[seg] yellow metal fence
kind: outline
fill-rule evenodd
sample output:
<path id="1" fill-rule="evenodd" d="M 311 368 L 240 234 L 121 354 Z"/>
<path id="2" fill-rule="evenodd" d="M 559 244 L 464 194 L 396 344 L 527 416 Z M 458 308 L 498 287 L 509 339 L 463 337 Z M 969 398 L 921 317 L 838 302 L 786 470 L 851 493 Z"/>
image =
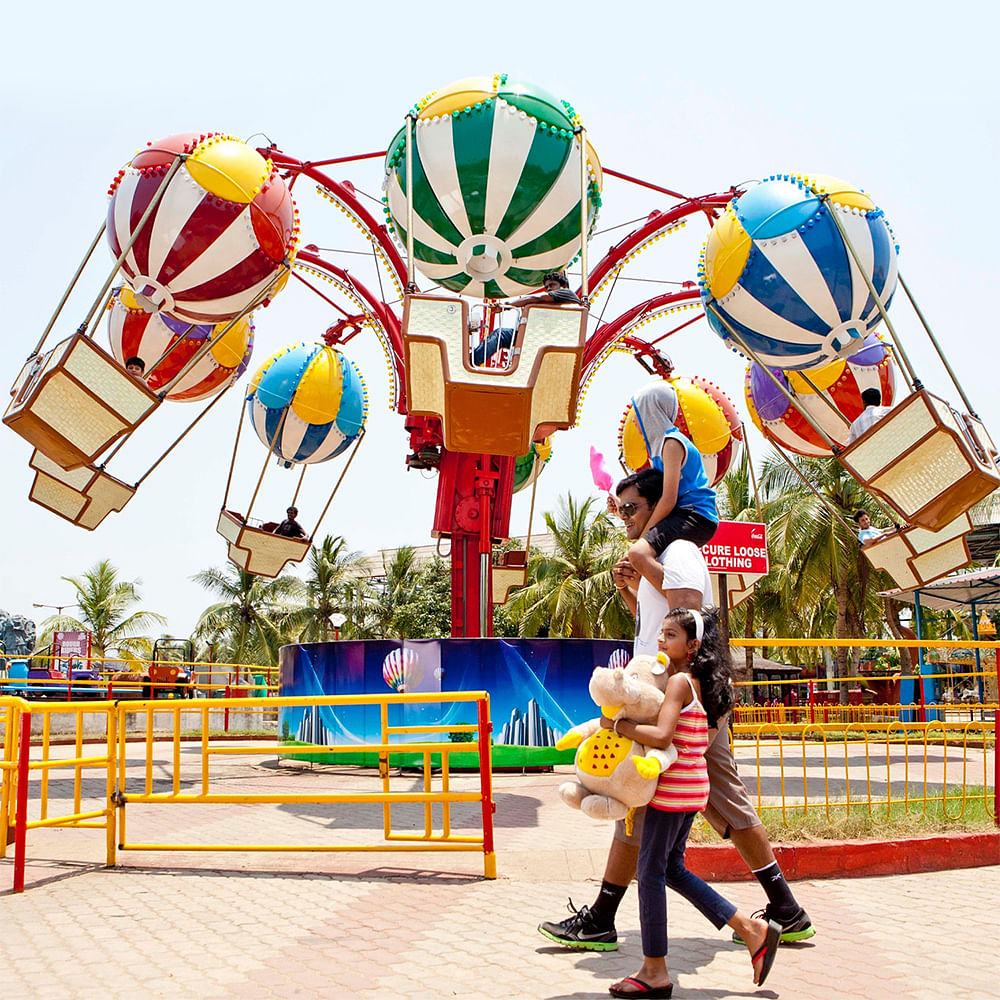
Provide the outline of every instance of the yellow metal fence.
<path id="1" fill-rule="evenodd" d="M 213 701 L 170 701 L 31 704 L 19 698 L 0 697 L 0 733 L 3 737 L 0 777 L 0 859 L 14 843 L 14 892 L 23 891 L 27 832 L 40 827 L 105 828 L 108 866 L 116 863 L 118 851 L 333 851 L 338 852 L 457 851 L 482 853 L 484 877 L 496 878 L 489 701 L 485 691 L 442 694 L 339 696 L 314 698 L 226 699 L 224 704 Z M 126 813 L 162 806 L 222 806 L 239 805 L 376 805 L 382 809 L 382 842 L 253 843 L 234 836 L 233 841 L 143 842 L 127 840 Z M 380 742 L 370 744 L 326 745 L 227 741 L 211 735 L 210 712 L 272 713 L 280 707 L 368 705 L 378 708 L 381 720 Z M 379 792 L 291 792 L 286 786 L 262 794 L 244 786 L 233 789 L 232 777 L 215 774 L 220 762 L 237 758 L 329 758 L 362 752 L 374 754 L 379 763 Z M 389 707 L 392 703 L 472 703 L 476 723 L 439 725 L 389 725 Z M 421 762 L 422 788 L 400 791 L 391 774 L 392 760 L 402 754 Z M 423 809 L 422 829 L 400 831 L 393 828 L 393 809 L 415 803 Z M 454 753 L 478 754 L 479 768 L 472 777 L 463 776 L 464 789 L 457 788 L 449 757 Z M 52 741 L 52 721 L 62 715 L 76 720 L 68 745 Z M 72 785 L 53 796 L 50 775 L 65 774 Z M 86 769 L 100 770 L 102 789 L 84 787 Z M 168 819 L 169 830 L 185 830 L 183 814 Z M 464 826 L 454 822 L 452 808 L 464 804 Z M 443 737 L 455 733 L 472 736 L 474 742 L 454 742 Z M 470 804 L 479 818 L 470 834 L 468 810 Z M 100 752 L 86 752 L 95 739 Z M 129 746 L 141 748 L 130 760 Z"/>

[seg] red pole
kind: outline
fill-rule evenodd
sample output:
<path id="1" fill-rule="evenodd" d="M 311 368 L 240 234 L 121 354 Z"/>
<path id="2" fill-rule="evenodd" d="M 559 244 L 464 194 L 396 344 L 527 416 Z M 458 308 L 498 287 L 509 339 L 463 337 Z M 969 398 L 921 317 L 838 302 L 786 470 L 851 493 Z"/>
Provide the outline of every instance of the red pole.
<path id="1" fill-rule="evenodd" d="M 815 686 L 813 680 L 809 680 L 808 684 L 809 700 L 809 712 L 810 724 L 814 724 L 815 720 Z"/>
<path id="2" fill-rule="evenodd" d="M 224 732 L 229 732 L 229 719 L 230 709 L 229 711 L 228 700 L 224 712 Z M 228 699 L 231 697 L 230 686 L 227 682 L 225 689 L 225 698 Z"/>
<path id="3" fill-rule="evenodd" d="M 20 893 L 24 891 L 28 794 L 28 786 L 31 732 L 31 711 L 21 713 L 21 728 L 19 745 L 15 815 L 15 842 L 13 892 Z"/>
<path id="4" fill-rule="evenodd" d="M 489 719 L 488 700 L 484 698 L 477 701 L 478 743 L 480 766 L 483 834 L 483 846 L 484 854 L 491 855 L 495 852 L 494 841 L 493 814 L 495 808 L 492 798 L 492 771 L 490 737 L 492 726 Z"/>

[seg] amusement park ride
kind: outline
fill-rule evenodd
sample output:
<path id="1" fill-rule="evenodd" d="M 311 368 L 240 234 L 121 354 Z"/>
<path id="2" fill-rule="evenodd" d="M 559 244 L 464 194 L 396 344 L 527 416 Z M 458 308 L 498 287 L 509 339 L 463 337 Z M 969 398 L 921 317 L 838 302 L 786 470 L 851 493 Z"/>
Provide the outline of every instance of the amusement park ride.
<path id="1" fill-rule="evenodd" d="M 713 330 L 750 361 L 745 395 L 753 422 L 781 452 L 834 457 L 889 510 L 899 529 L 864 547 L 867 557 L 903 586 L 925 583 L 968 563 L 969 508 L 1000 485 L 996 448 L 958 383 L 964 412 L 928 392 L 916 375 L 888 312 L 897 284 L 913 299 L 897 272 L 895 239 L 881 211 L 864 192 L 835 178 L 782 174 L 750 186 L 693 198 L 603 167 L 575 109 L 542 90 L 498 76 L 455 82 L 414 105 L 387 151 L 313 161 L 216 133 L 172 136 L 137 153 L 111 184 L 107 219 L 14 385 L 3 422 L 33 445 L 31 500 L 88 530 L 127 504 L 139 486 L 248 368 L 254 337 L 251 311 L 269 304 L 294 277 L 339 314 L 318 344 L 293 344 L 270 356 L 248 385 L 218 526 L 232 560 L 247 571 L 270 577 L 303 558 L 364 436 L 368 399 L 362 377 L 343 349 L 365 329 L 379 338 L 389 367 L 392 405 L 409 433 L 408 467 L 437 470 L 437 498 L 431 534 L 451 540 L 452 636 L 489 636 L 493 604 L 526 580 L 527 551 L 510 552 L 493 567 L 493 546 L 509 536 L 512 493 L 534 483 L 550 451 L 550 435 L 574 425 L 588 384 L 613 351 L 632 353 L 649 375 L 673 381 L 680 403 L 678 425 L 704 456 L 711 481 L 722 480 L 743 437 L 739 415 L 724 394 L 705 379 L 676 377 L 657 345 L 704 314 Z M 690 280 L 608 317 L 590 312 L 640 253 L 693 217 L 710 227 L 697 283 Z M 283 468 L 303 467 L 291 506 L 295 506 L 306 468 L 351 452 L 315 526 L 306 537 L 289 537 L 250 516 L 272 455 Z M 347 216 L 367 241 L 377 265 L 377 291 L 311 243 L 303 247 L 292 192 L 307 181 Z M 112 476 L 106 468 L 125 440 L 167 400 L 206 401 L 199 415 L 133 485 Z M 639 221 L 594 264 L 587 258 L 606 173 L 672 201 Z M 115 264 L 76 331 L 52 348 L 45 346 L 80 275 L 105 235 Z M 267 448 L 246 514 L 230 509 L 229 498 L 244 419 Z M 332 179 L 328 168 L 384 157 L 383 218 L 375 217 L 351 182 Z M 575 303 L 540 294 L 514 310 L 504 300 L 537 294 L 546 275 L 576 264 L 582 276 Z M 861 391 L 874 385 L 891 410 L 853 442 L 847 431 L 862 410 Z M 627 409 L 619 436 L 624 466 L 639 469 L 650 459 Z M 639 336 L 639 327 L 701 306 L 654 341 Z M 902 367 L 910 393 L 900 400 L 893 361 Z M 107 314 L 110 348 L 100 347 L 95 336 Z M 131 356 L 146 364 L 142 379 L 125 370 Z M 437 287 L 418 289 L 417 272 Z"/>

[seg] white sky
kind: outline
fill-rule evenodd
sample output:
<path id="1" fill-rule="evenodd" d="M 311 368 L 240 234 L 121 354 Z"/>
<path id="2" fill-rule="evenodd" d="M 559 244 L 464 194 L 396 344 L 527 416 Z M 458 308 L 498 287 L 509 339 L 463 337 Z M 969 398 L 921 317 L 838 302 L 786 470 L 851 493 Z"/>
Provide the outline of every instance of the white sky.
<path id="1" fill-rule="evenodd" d="M 989 201 L 997 166 L 996 7 L 959 1 L 946 6 L 842 2 L 835 7 L 643 3 L 523 6 L 384 3 L 375 7 L 307 2 L 291 5 L 178 0 L 167 6 L 57 3 L 15 6 L 5 16 L 0 102 L 4 139 L 0 169 L 5 201 L 0 267 L 7 331 L 0 354 L 0 383 L 10 386 L 104 216 L 107 184 L 137 147 L 172 133 L 212 129 L 247 137 L 262 132 L 298 159 L 318 159 L 384 149 L 415 99 L 458 78 L 502 72 L 542 85 L 578 108 L 604 165 L 691 194 L 705 194 L 775 172 L 811 171 L 839 176 L 867 189 L 885 211 L 901 245 L 900 267 L 977 409 L 996 437 L 1000 432 L 994 317 L 983 311 L 982 293 L 995 283 L 994 212 Z M 61 580 L 109 557 L 127 579 L 140 579 L 144 606 L 167 615 L 171 634 L 186 635 L 210 599 L 190 578 L 197 570 L 225 564 L 225 544 L 214 532 L 238 418 L 236 388 L 143 486 L 124 511 L 90 534 L 28 502 L 30 446 L 4 427 L 1 433 L 3 544 L 0 608 L 41 619 L 50 613 L 31 604 L 70 602 L 74 590 Z M 401 418 L 389 411 L 384 361 L 373 336 L 348 349 L 366 377 L 371 399 L 369 434 L 322 528 L 364 551 L 428 541 L 436 482 L 405 470 L 406 439 Z M 591 493 L 587 453 L 592 443 L 613 460 L 619 416 L 633 388 L 646 377 L 633 360 L 619 355 L 601 370 L 577 429 L 556 435 L 553 460 L 539 481 L 535 529 L 560 492 Z M 334 317 L 307 290 L 291 287 L 255 317 L 257 338 L 252 370 L 287 342 L 316 339 Z M 744 413 L 741 363 L 700 321 L 665 344 L 680 374 L 706 376 L 721 386 Z M 134 437 L 108 471 L 133 481 L 197 411 L 190 405 L 166 404 Z M 696 220 L 638 260 L 630 275 L 658 282 L 694 279 L 705 226 Z M 297 188 L 305 243 L 355 251 L 366 247 L 332 206 L 311 195 L 304 184 Z M 607 178 L 599 230 L 666 208 L 668 200 Z M 901 296 L 892 314 L 928 388 L 958 402 Z M 75 329 L 111 261 L 102 247 L 83 294 L 73 299 L 55 332 L 60 338 Z M 307 527 L 341 467 L 334 461 L 307 474 L 315 490 L 299 503 Z M 620 281 L 605 319 L 668 285 Z M 375 162 L 330 171 L 377 196 L 382 168 Z M 282 511 L 293 488 L 276 470 L 268 472 L 262 513 Z M 264 451 L 246 436 L 240 464 L 250 480 Z M 331 257 L 374 286 L 373 269 L 363 257 Z M 511 531 L 526 531 L 528 491 L 515 497 Z M 597 240 L 592 261 L 627 230 Z M 754 431 L 750 449 L 759 458 L 765 449 Z"/>

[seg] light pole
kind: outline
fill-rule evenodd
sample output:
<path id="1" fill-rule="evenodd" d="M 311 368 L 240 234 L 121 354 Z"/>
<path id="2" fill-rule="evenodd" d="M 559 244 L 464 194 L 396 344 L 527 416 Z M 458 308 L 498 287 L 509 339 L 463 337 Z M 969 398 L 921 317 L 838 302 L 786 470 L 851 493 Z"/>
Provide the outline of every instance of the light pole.
<path id="1" fill-rule="evenodd" d="M 334 612 L 329 617 L 330 624 L 333 625 L 335 632 L 335 641 L 339 641 L 340 635 L 340 629 L 347 621 L 347 617 L 343 614 L 339 612 Z"/>
<path id="2" fill-rule="evenodd" d="M 69 604 L 57 606 L 43 603 L 33 602 L 33 607 L 38 608 L 51 608 L 57 611 L 57 615 L 61 616 L 64 608 L 68 607 L 77 606 L 76 601 Z"/>

